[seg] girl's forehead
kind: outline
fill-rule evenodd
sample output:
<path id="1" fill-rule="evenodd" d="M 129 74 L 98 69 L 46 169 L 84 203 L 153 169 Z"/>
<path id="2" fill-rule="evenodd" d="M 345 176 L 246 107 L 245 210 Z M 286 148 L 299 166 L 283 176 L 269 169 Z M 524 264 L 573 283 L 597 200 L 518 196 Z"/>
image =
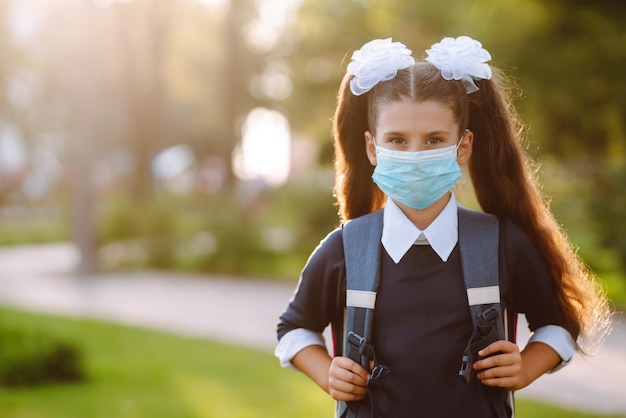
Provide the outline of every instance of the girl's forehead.
<path id="1" fill-rule="evenodd" d="M 401 100 L 379 104 L 376 125 L 377 130 L 391 131 L 396 130 L 401 130 L 413 127 L 436 131 L 452 131 L 457 128 L 457 122 L 453 111 L 450 105 L 436 101 L 424 101 Z"/>

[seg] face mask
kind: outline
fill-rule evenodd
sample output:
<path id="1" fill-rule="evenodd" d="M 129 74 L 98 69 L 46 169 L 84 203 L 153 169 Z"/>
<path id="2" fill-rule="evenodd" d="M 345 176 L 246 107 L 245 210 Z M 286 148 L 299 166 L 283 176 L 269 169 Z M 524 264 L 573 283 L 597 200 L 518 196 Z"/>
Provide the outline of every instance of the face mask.
<path id="1" fill-rule="evenodd" d="M 439 149 L 415 152 L 397 151 L 376 146 L 377 162 L 372 178 L 377 185 L 384 193 L 395 201 L 418 210 L 425 209 L 434 203 L 450 191 L 456 182 L 461 176 L 460 168 L 457 162 L 457 150 L 462 140 L 457 145 Z"/>

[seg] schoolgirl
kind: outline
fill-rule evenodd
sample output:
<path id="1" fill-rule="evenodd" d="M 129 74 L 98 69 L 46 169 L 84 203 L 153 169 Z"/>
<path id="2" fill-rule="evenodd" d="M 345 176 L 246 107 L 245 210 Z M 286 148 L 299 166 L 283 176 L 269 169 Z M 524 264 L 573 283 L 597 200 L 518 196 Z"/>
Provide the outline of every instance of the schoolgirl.
<path id="1" fill-rule="evenodd" d="M 354 53 L 340 88 L 333 129 L 335 144 L 336 192 L 342 222 L 382 209 L 383 213 L 379 288 L 376 298 L 372 341 L 378 360 L 390 369 L 384 385 L 367 387 L 369 371 L 340 353 L 330 357 L 321 333 L 329 323 L 342 324 L 345 304 L 345 264 L 341 228 L 332 231 L 314 251 L 303 270 L 295 294 L 280 319 L 276 352 L 283 366 L 301 370 L 337 401 L 357 403 L 356 416 L 403 417 L 511 417 L 511 404 L 493 405 L 493 391 L 515 391 L 528 385 L 544 373 L 554 371 L 568 363 L 579 346 L 607 328 L 608 314 L 607 302 L 575 253 L 543 200 L 522 145 L 518 119 L 506 95 L 502 73 L 486 64 L 492 58 L 480 43 L 468 37 L 446 38 L 429 48 L 426 59 L 417 63 L 405 45 L 386 39 L 373 40 Z M 483 211 L 499 217 L 506 231 L 500 251 L 493 254 L 506 269 L 500 275 L 500 293 L 510 312 L 525 313 L 532 335 L 522 351 L 514 342 L 502 339 L 483 347 L 472 366 L 477 377 L 466 382 L 458 376 L 459 362 L 472 329 L 459 252 L 458 206 L 452 188 L 461 176 L 461 166 L 467 164 L 477 200 Z"/>

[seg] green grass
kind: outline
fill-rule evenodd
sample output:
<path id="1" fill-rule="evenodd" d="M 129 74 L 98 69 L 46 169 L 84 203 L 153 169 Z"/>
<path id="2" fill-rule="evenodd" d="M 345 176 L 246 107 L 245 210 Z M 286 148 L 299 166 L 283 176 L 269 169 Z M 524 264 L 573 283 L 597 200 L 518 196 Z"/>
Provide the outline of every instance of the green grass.
<path id="1" fill-rule="evenodd" d="M 0 222 L 0 245 L 4 246 L 62 241 L 70 239 L 70 235 L 69 226 L 60 221 L 52 220 L 40 220 L 36 219 L 27 221 L 21 220 L 13 220 Z"/>
<path id="2" fill-rule="evenodd" d="M 13 327 L 42 329 L 59 337 L 73 341 L 83 348 L 88 381 L 76 384 L 62 384 L 23 389 L 0 389 L 0 417 L 5 418 L 126 418 L 158 418 L 162 417 L 183 418 L 249 418 L 306 417 L 315 418 L 332 415 L 333 404 L 323 392 L 317 389 L 303 376 L 296 372 L 281 370 L 275 358 L 270 353 L 240 348 L 202 340 L 172 336 L 167 334 L 85 320 L 77 320 L 29 314 L 0 309 L 0 325 L 9 324 Z"/>
<path id="3" fill-rule="evenodd" d="M 526 399 L 520 399 L 520 397 L 516 397 L 516 406 L 515 417 L 518 418 L 592 418 L 615 418 L 624 417 L 621 415 L 605 415 L 595 414 L 564 409 L 562 408 Z"/>
<path id="4" fill-rule="evenodd" d="M 333 401 L 300 373 L 281 369 L 271 353 L 235 347 L 205 340 L 179 337 L 168 334 L 92 321 L 38 315 L 0 308 L 0 328 L 4 324 L 27 329 L 42 329 L 60 338 L 71 340 L 83 349 L 87 380 L 80 383 L 50 385 L 24 389 L 12 389 L 0 388 L 0 417 L 5 418 L 159 418 L 163 417 L 182 418 L 315 418 L 332 416 Z M 519 399 L 517 417 L 600 417 L 562 410 Z"/>

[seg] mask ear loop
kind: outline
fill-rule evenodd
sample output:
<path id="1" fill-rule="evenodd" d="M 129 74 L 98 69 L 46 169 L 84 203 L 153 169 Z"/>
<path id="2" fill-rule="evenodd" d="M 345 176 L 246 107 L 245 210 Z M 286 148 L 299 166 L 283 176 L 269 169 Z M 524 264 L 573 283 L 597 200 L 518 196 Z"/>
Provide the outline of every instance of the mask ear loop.
<path id="1" fill-rule="evenodd" d="M 463 134 L 456 146 L 455 152 L 456 151 L 458 151 L 458 149 L 460 146 L 466 134 L 472 132 L 468 129 L 466 129 Z"/>

